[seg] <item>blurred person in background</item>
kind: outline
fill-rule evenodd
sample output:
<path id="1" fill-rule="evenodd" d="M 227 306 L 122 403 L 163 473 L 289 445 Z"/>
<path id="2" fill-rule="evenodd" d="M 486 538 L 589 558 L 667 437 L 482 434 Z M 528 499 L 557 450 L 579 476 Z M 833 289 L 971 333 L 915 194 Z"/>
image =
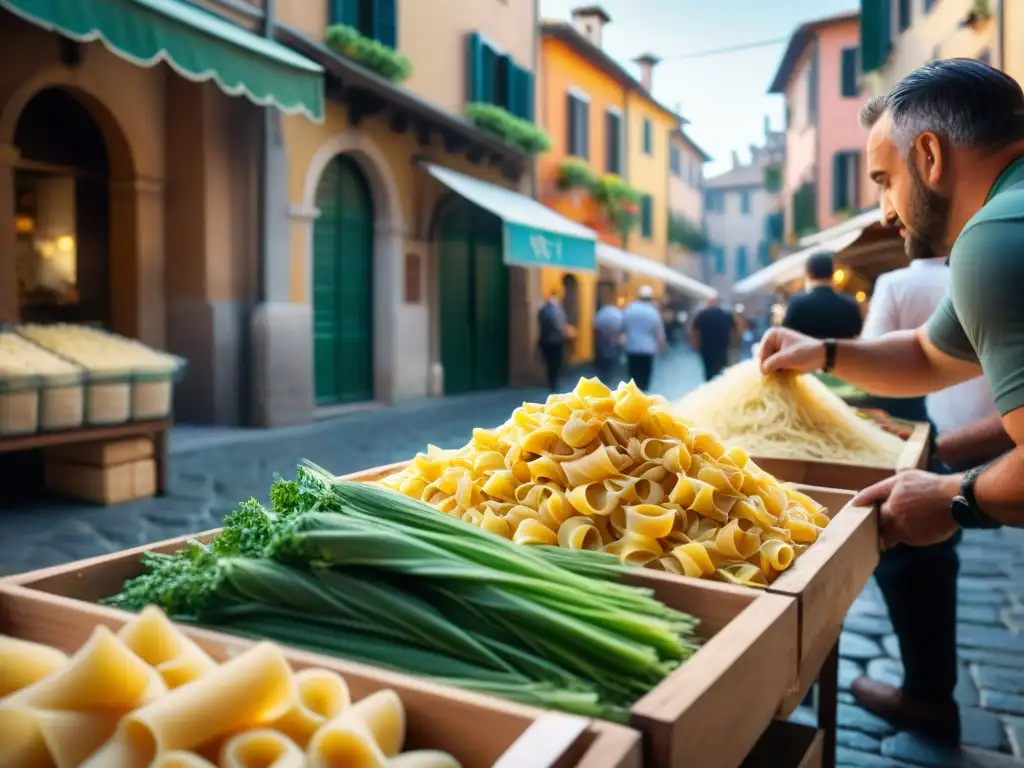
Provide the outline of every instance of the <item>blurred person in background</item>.
<path id="1" fill-rule="evenodd" d="M 664 325 L 661 314 L 654 304 L 654 296 L 652 286 L 644 285 L 638 289 L 638 298 L 627 306 L 623 313 L 623 331 L 625 335 L 625 348 L 629 376 L 643 392 L 647 392 L 650 386 L 655 357 L 666 350 L 666 342 Z"/>
<path id="2" fill-rule="evenodd" d="M 821 339 L 829 338 L 844 339 L 857 338 L 861 332 L 862 320 L 859 306 L 853 299 L 838 292 L 833 288 L 834 261 L 831 253 L 819 252 L 808 257 L 805 266 L 805 293 L 792 297 L 781 325 L 811 337 Z"/>
<path id="3" fill-rule="evenodd" d="M 693 317 L 691 332 L 691 344 L 700 356 L 704 367 L 705 381 L 709 381 L 719 374 L 728 364 L 729 352 L 735 335 L 735 322 L 731 313 L 719 306 L 717 295 L 707 299 L 706 305 Z"/>
<path id="4" fill-rule="evenodd" d="M 852 681 L 851 693 L 863 709 L 903 726 L 928 731 L 946 728 L 956 707 L 954 696 L 957 675 L 956 636 L 958 557 L 956 549 L 960 534 L 946 541 L 927 547 L 896 546 L 882 553 L 875 577 L 887 606 L 905 666 L 904 681 L 900 688 L 863 676 Z M 933 428 L 930 471 L 947 475 L 952 470 L 968 469 L 972 460 L 990 461 L 1013 446 L 1002 427 L 992 394 L 982 376 L 923 397 L 905 398 L 872 398 L 868 403 L 899 419 L 922 422 L 930 421 Z M 877 279 L 860 339 L 871 340 L 899 330 L 916 330 L 928 321 L 948 291 L 950 271 L 945 260 L 911 235 L 904 241 L 911 266 L 886 273 Z M 945 442 L 945 456 L 938 450 L 935 435 Z M 892 217 L 886 224 L 895 226 Z"/>
<path id="5" fill-rule="evenodd" d="M 569 334 L 567 318 L 557 292 L 552 292 L 538 312 L 539 340 L 538 346 L 545 366 L 547 383 L 552 393 L 559 393 L 559 384 L 565 349 Z"/>
<path id="6" fill-rule="evenodd" d="M 613 382 L 612 377 L 620 363 L 622 352 L 623 319 L 625 313 L 611 300 L 607 300 L 595 316 L 594 325 L 595 349 L 595 367 L 599 377 L 606 385 L 614 387 L 619 382 Z"/>

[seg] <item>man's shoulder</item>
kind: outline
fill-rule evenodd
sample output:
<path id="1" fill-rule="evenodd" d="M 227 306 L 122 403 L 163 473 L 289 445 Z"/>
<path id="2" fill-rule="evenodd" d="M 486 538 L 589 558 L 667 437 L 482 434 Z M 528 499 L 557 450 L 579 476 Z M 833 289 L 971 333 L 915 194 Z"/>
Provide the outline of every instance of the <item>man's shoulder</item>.
<path id="1" fill-rule="evenodd" d="M 991 204 L 987 205 L 968 222 L 954 243 L 949 264 L 952 274 L 992 269 L 1001 270 L 1012 264 L 1024 269 L 1024 193 L 1020 193 L 1017 207 L 1004 210 L 988 210 Z M 1006 193 L 998 198 L 1007 198 L 1016 193 Z"/>

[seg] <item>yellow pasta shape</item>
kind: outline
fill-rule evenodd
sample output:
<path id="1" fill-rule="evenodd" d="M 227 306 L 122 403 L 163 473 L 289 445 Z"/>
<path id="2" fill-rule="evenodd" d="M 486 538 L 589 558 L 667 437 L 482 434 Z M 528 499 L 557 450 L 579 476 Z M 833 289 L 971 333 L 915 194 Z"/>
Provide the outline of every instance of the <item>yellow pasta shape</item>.
<path id="1" fill-rule="evenodd" d="M 105 626 L 99 626 L 78 652 L 58 671 L 12 694 L 2 701 L 5 706 L 29 707 L 39 709 L 88 712 L 109 712 L 124 713 L 156 699 L 168 689 L 159 674 L 134 653 Z"/>
<path id="2" fill-rule="evenodd" d="M 279 648 L 269 643 L 261 643 L 243 654 L 220 666 L 213 672 L 173 691 L 124 717 L 116 735 L 85 763 L 86 768 L 104 768 L 115 765 L 125 768 L 145 768 L 159 752 L 174 750 L 191 750 L 223 736 L 267 725 L 280 718 L 290 710 L 297 695 L 291 669 Z"/>
<path id="3" fill-rule="evenodd" d="M 118 636 L 125 645 L 151 666 L 157 670 L 170 690 L 207 674 L 217 668 L 217 664 L 189 638 L 176 628 L 163 612 L 154 606 L 149 606 L 119 631 Z"/>
<path id="4" fill-rule="evenodd" d="M 0 635 L 0 698 L 26 687 L 62 668 L 68 663 L 68 656 L 59 650 L 40 644 Z"/>
<path id="5" fill-rule="evenodd" d="M 405 711 L 398 694 L 391 690 L 381 690 L 359 701 L 331 722 L 338 723 L 343 721 L 357 723 L 364 727 L 374 743 L 385 757 L 389 758 L 399 754 L 405 741 Z M 321 735 L 321 731 L 317 731 L 314 741 Z M 331 727 L 329 723 L 324 726 L 325 730 Z"/>
<path id="6" fill-rule="evenodd" d="M 663 398 L 646 396 L 632 382 L 611 390 L 597 380 L 581 379 L 572 392 L 548 397 L 544 403 L 525 403 L 496 429 L 474 430 L 471 441 L 461 449 L 445 452 L 430 446 L 404 469 L 381 484 L 431 505 L 439 511 L 524 545 L 556 545 L 570 549 L 600 549 L 614 554 L 625 562 L 654 567 L 688 576 L 762 586 L 789 568 L 829 523 L 829 513 L 804 493 L 785 487 L 754 463 L 745 449 L 724 443 L 717 434 L 681 418 Z"/>
<path id="7" fill-rule="evenodd" d="M 351 702 L 348 686 L 339 674 L 329 670 L 310 668 L 294 674 L 295 696 L 288 711 L 270 725 L 273 729 L 279 731 L 295 742 L 301 747 L 305 747 L 315 731 L 327 721 L 338 715 L 350 706 Z"/>
<path id="8" fill-rule="evenodd" d="M 75 768 L 114 733 L 121 715 L 115 712 L 82 712 L 41 709 L 13 704 L 8 701 L 0 703 L 0 768 Z"/>
<path id="9" fill-rule="evenodd" d="M 226 741 L 221 750 L 219 762 L 220 768 L 304 768 L 306 761 L 304 752 L 296 743 L 280 732 L 270 729 L 257 729 L 235 735 Z"/>
<path id="10" fill-rule="evenodd" d="M 218 768 L 215 764 L 209 761 L 205 758 L 192 752 L 184 751 L 172 751 L 159 754 L 150 765 L 150 768 Z"/>

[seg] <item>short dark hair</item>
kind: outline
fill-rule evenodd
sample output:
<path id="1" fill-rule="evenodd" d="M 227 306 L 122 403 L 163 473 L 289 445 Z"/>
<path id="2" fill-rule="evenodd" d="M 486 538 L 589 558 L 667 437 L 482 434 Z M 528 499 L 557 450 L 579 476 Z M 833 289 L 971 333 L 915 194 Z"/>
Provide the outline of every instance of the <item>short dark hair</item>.
<path id="1" fill-rule="evenodd" d="M 832 254 L 827 252 L 822 251 L 813 254 L 808 257 L 805 264 L 805 268 L 807 276 L 812 279 L 817 280 L 831 279 L 834 272 L 834 262 Z"/>
<path id="2" fill-rule="evenodd" d="M 925 131 L 932 131 L 956 146 L 963 146 L 985 151 L 995 151 L 1024 138 L 1024 92 L 1016 81 L 1002 72 L 977 60 L 960 58 L 935 61 L 921 67 L 905 77 L 887 95 L 869 101 L 861 110 L 861 122 L 870 129 L 885 111 L 891 115 L 895 131 L 912 140 Z"/>

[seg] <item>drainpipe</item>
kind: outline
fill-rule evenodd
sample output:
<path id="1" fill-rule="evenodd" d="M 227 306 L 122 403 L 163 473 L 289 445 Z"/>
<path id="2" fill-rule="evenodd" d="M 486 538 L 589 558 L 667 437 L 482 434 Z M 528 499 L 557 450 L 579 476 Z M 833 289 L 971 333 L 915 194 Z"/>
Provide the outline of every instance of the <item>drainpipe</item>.
<path id="1" fill-rule="evenodd" d="M 996 6 L 996 21 L 997 27 L 996 31 L 997 39 L 997 56 L 996 65 L 1001 70 L 1005 72 L 1005 61 L 1004 57 L 1005 53 L 1006 36 L 1005 13 L 1005 0 L 995 0 Z"/>

